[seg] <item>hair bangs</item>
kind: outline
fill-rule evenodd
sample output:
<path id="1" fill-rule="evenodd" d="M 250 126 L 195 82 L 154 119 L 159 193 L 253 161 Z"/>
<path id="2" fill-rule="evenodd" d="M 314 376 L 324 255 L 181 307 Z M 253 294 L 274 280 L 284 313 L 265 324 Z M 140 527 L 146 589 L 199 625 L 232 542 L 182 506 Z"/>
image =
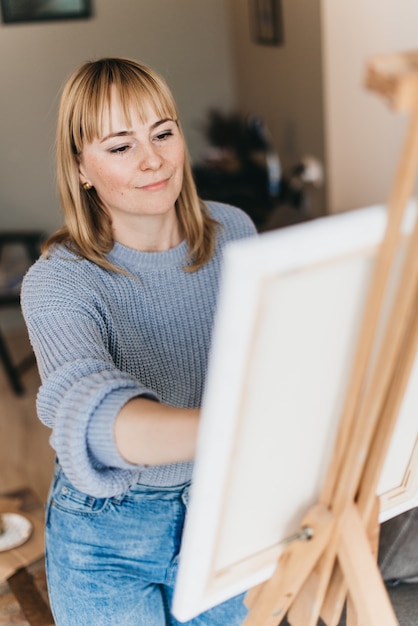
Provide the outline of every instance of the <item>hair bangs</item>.
<path id="1" fill-rule="evenodd" d="M 90 143 L 95 139 L 102 136 L 105 122 L 105 117 L 110 115 L 110 111 L 112 91 L 116 96 L 123 112 L 127 124 L 131 125 L 131 111 L 133 106 L 142 121 L 146 122 L 146 111 L 149 104 L 160 118 L 168 117 L 178 123 L 178 111 L 174 100 L 165 82 L 159 77 L 146 68 L 134 62 L 121 65 L 118 59 L 107 59 L 102 64 L 91 66 L 92 71 L 79 86 L 79 96 L 76 101 L 73 111 L 72 132 L 75 153 L 80 155 L 84 141 Z"/>

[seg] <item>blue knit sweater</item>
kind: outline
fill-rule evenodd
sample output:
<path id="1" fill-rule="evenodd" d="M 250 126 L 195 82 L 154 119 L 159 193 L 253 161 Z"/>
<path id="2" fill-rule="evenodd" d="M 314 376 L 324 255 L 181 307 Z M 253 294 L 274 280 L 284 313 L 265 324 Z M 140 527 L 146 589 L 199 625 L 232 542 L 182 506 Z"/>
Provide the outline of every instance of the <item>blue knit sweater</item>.
<path id="1" fill-rule="evenodd" d="M 215 254 L 209 263 L 193 274 L 183 271 L 188 250 L 186 243 L 164 252 L 139 252 L 116 243 L 108 256 L 111 262 L 129 271 L 132 277 L 107 271 L 59 246 L 54 249 L 48 259 L 40 258 L 28 271 L 22 286 L 22 308 L 37 361 L 42 382 L 37 399 L 37 409 L 40 420 L 52 429 L 51 444 L 68 479 L 81 491 L 99 497 L 109 497 L 123 492 L 135 482 L 158 486 L 181 484 L 191 478 L 193 462 L 144 467 L 130 464 L 123 459 L 116 448 L 113 432 L 115 419 L 122 406 L 133 397 L 146 396 L 173 406 L 189 408 L 200 406 L 204 387 L 213 322 L 217 299 L 223 246 L 230 241 L 254 235 L 256 230 L 247 215 L 238 209 L 217 203 L 208 203 L 211 214 L 222 226 L 219 230 Z"/>

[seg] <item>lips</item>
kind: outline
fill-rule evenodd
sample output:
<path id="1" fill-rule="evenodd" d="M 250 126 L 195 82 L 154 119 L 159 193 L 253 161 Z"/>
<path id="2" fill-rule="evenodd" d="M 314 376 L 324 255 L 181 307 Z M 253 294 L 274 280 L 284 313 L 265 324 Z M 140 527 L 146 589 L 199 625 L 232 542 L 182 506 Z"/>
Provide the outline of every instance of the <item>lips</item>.
<path id="1" fill-rule="evenodd" d="M 161 190 L 165 188 L 167 184 L 169 179 L 164 179 L 162 180 L 158 181 L 139 187 L 143 190 L 148 191 L 154 192 L 152 191 L 157 191 Z"/>

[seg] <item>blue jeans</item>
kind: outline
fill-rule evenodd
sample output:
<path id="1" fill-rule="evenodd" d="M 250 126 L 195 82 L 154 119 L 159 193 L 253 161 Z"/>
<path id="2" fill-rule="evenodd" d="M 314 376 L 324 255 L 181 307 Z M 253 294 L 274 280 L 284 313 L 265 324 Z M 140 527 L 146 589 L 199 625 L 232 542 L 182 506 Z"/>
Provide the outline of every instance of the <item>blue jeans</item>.
<path id="1" fill-rule="evenodd" d="M 94 498 L 74 489 L 58 466 L 48 500 L 46 519 L 46 570 L 51 607 L 57 626 L 181 626 L 170 613 L 180 545 L 188 496 L 189 484 L 173 487 L 159 488 L 136 485 L 119 497 L 107 498 Z M 241 595 L 207 611 L 187 622 L 187 626 L 240 626 L 247 614 Z"/>

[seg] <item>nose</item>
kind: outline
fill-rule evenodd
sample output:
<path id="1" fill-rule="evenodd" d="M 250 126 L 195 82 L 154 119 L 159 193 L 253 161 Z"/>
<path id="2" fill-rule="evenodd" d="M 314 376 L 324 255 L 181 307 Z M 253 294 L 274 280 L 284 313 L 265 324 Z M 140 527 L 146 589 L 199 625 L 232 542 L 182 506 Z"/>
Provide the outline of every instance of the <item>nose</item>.
<path id="1" fill-rule="evenodd" d="M 156 147 L 151 144 L 150 145 L 142 146 L 139 158 L 139 165 L 141 170 L 145 170 L 150 169 L 155 170 L 160 167 L 162 162 L 162 158 L 158 151 Z"/>

